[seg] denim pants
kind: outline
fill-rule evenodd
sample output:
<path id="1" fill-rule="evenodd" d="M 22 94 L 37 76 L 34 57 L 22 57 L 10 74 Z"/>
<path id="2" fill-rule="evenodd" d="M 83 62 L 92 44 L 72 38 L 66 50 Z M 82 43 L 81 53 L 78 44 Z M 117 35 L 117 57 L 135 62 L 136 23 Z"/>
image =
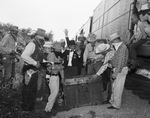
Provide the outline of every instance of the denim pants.
<path id="1" fill-rule="evenodd" d="M 140 40 L 136 42 L 131 44 L 129 49 L 130 51 L 130 58 L 135 60 L 136 58 L 137 60 L 137 49 L 143 44 L 147 42 L 147 39 L 140 39 Z"/>

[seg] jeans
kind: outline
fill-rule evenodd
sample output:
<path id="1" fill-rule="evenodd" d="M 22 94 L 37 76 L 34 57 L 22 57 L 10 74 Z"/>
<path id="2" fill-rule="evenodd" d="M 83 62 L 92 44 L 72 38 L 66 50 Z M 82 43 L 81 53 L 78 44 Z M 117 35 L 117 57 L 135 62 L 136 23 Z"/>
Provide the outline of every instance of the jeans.
<path id="1" fill-rule="evenodd" d="M 131 44 L 129 49 L 130 51 L 130 58 L 136 60 L 137 58 L 137 50 L 140 46 L 146 42 L 147 42 L 147 39 L 141 39 L 136 42 Z"/>

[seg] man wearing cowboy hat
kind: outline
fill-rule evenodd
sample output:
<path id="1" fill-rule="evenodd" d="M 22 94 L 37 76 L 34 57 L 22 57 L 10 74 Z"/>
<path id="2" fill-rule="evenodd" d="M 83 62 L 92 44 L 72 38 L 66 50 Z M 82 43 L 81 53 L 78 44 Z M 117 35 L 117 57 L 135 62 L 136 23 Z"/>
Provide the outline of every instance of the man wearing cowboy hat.
<path id="1" fill-rule="evenodd" d="M 106 99 L 103 103 L 105 104 L 110 102 L 109 101 L 111 96 L 111 87 L 112 89 L 111 84 L 111 80 L 110 76 L 111 72 L 111 67 L 112 67 L 110 63 L 110 61 L 114 55 L 115 52 L 111 44 L 107 44 L 103 43 L 101 44 L 96 48 L 96 52 L 99 53 L 103 53 L 104 55 L 104 59 L 103 64 L 97 72 L 97 73 L 93 75 L 93 78 L 98 78 L 96 77 L 102 76 L 103 92 L 107 90 L 108 87 L 108 92 L 107 101 Z"/>
<path id="2" fill-rule="evenodd" d="M 14 53 L 16 49 L 17 36 L 18 32 L 18 27 L 16 26 L 11 26 L 10 28 L 10 32 L 6 34 L 0 43 L 0 53 L 4 54 L 3 55 L 3 60 L 4 70 L 4 74 L 5 78 L 3 79 L 7 80 L 10 79 L 12 71 L 12 62 L 11 55 L 9 54 L 14 54 Z"/>
<path id="3" fill-rule="evenodd" d="M 87 64 L 87 74 L 95 74 L 98 70 L 102 64 L 101 60 L 97 61 L 98 57 L 97 59 L 96 54 L 95 52 L 96 48 L 99 44 L 97 41 L 96 35 L 92 33 L 90 33 L 87 39 L 88 42 L 90 42 L 86 45 L 83 56 L 83 66 L 86 66 Z M 99 56 L 99 60 L 101 57 L 101 59 L 103 58 L 102 54 L 100 58 Z"/>
<path id="4" fill-rule="evenodd" d="M 41 69 L 41 72 L 40 70 L 38 74 L 37 87 L 37 96 L 36 100 L 37 102 L 41 102 L 43 99 L 44 95 L 45 91 L 44 93 L 45 89 L 45 82 L 46 70 L 45 69 Z M 44 46 L 43 44 L 44 52 L 45 52 L 44 55 L 44 62 L 47 58 L 47 55 L 51 52 L 52 44 L 52 42 L 50 41 L 45 41 Z"/>
<path id="5" fill-rule="evenodd" d="M 111 64 L 113 69 L 112 78 L 114 80 L 112 86 L 112 91 L 111 98 L 109 102 L 111 103 L 111 106 L 107 108 L 110 109 L 117 109 L 119 110 L 121 106 L 121 99 L 123 91 L 125 80 L 126 76 L 128 72 L 128 68 L 127 65 L 129 53 L 127 48 L 126 46 L 121 40 L 120 36 L 116 33 L 115 33 L 111 35 L 110 34 L 110 39 L 116 50 L 116 51 L 112 59 L 111 60 Z"/>
<path id="6" fill-rule="evenodd" d="M 24 111 L 30 111 L 34 109 L 35 99 L 36 101 L 37 89 L 38 71 L 40 71 L 41 65 L 39 64 L 43 61 L 44 55 L 43 47 L 45 39 L 44 41 L 44 39 L 46 36 L 45 31 L 46 33 L 46 31 L 40 28 L 38 28 L 32 41 L 28 43 L 28 44 L 23 52 L 21 56 L 25 63 L 24 62 L 23 73 L 23 77 L 24 75 L 23 82 L 23 88 L 22 95 L 23 100 L 22 103 L 22 107 Z"/>
<path id="7" fill-rule="evenodd" d="M 47 104 L 46 105 L 45 110 L 46 112 L 50 112 L 53 115 L 55 115 L 56 112 L 55 111 L 53 108 L 53 106 L 55 102 L 57 96 L 59 92 L 60 81 L 59 74 L 60 74 L 62 80 L 64 80 L 64 76 L 63 67 L 61 61 L 61 47 L 62 49 L 60 42 L 54 42 L 52 48 L 54 49 L 53 51 L 48 53 L 47 60 L 49 63 L 50 61 L 52 65 L 48 67 L 47 68 L 47 73 L 46 78 L 48 79 L 49 83 L 48 83 L 50 91 L 51 94 L 49 95 Z"/>

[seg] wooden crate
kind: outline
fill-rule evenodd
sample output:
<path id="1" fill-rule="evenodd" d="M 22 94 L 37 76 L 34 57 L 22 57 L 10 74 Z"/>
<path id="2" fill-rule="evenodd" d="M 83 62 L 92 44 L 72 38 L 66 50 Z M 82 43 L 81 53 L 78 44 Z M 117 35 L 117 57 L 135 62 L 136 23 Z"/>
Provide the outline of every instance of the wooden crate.
<path id="1" fill-rule="evenodd" d="M 103 102 L 102 91 L 102 83 L 100 78 L 97 79 L 93 79 L 91 75 L 87 75 L 89 76 L 80 76 L 65 80 L 65 82 L 63 86 L 64 96 L 65 106 L 66 106 L 70 108 L 78 107 L 82 106 L 93 105 L 101 104 Z"/>

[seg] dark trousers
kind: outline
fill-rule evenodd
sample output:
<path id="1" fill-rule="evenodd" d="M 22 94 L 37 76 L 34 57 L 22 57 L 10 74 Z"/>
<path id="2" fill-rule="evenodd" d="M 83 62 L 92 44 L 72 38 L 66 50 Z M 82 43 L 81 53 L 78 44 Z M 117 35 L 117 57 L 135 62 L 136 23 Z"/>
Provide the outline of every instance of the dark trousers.
<path id="1" fill-rule="evenodd" d="M 25 79 L 24 77 L 23 83 L 22 98 L 23 98 L 22 105 L 22 109 L 26 111 L 32 111 L 34 109 L 35 99 L 36 101 L 37 87 L 38 73 L 37 71 L 36 73 L 32 74 L 32 76 L 27 86 L 25 83 Z"/>
<path id="2" fill-rule="evenodd" d="M 130 58 L 136 60 L 137 58 L 137 49 L 143 44 L 147 42 L 147 39 L 140 39 L 140 40 L 136 42 L 131 44 L 129 49 L 130 51 Z"/>
<path id="3" fill-rule="evenodd" d="M 37 86 L 37 97 L 39 98 L 44 97 L 46 84 L 45 78 L 46 76 L 46 70 L 44 69 L 42 69 L 38 71 L 38 75 Z"/>
<path id="4" fill-rule="evenodd" d="M 11 56 L 7 55 L 4 55 L 3 58 L 4 74 L 5 80 L 9 80 L 11 76 L 12 72 L 12 61 Z"/>
<path id="5" fill-rule="evenodd" d="M 107 90 L 107 86 L 108 88 L 108 93 L 107 100 L 110 100 L 112 91 L 111 77 L 111 68 L 108 67 L 104 72 L 103 71 L 102 77 L 103 91 Z"/>

